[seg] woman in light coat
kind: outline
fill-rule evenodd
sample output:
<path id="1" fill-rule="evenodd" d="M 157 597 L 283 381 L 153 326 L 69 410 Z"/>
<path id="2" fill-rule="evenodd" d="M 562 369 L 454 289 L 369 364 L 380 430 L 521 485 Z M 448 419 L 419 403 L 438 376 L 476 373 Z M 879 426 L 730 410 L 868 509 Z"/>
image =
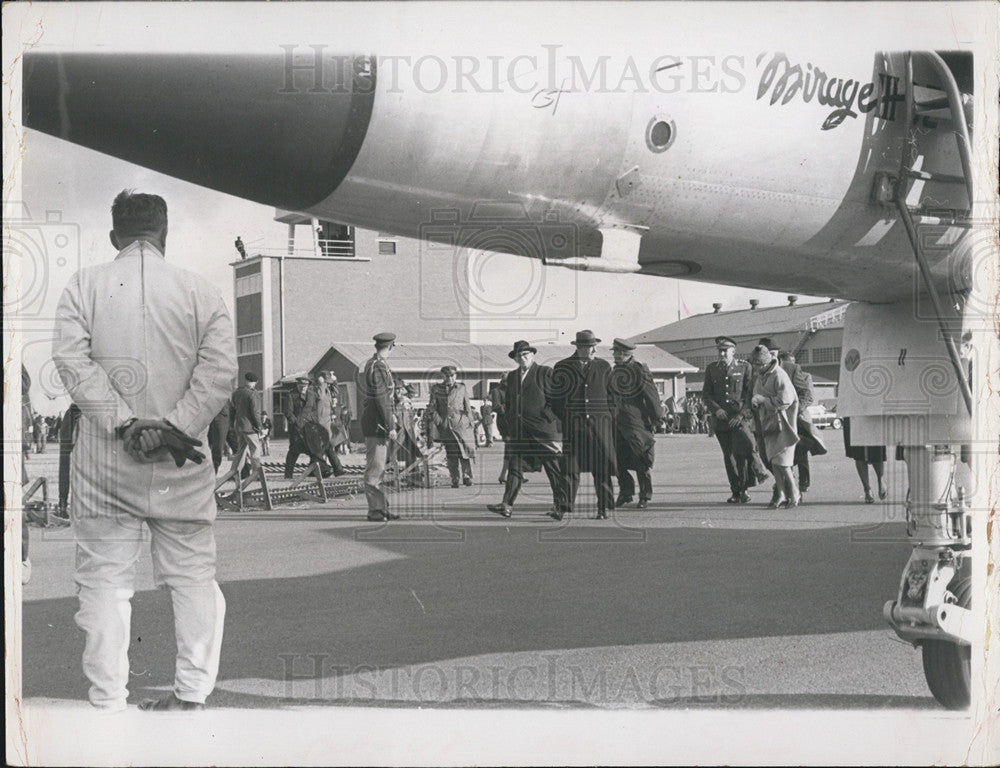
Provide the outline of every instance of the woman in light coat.
<path id="1" fill-rule="evenodd" d="M 798 398 L 791 380 L 765 346 L 759 344 L 753 351 L 750 358 L 756 376 L 751 403 L 757 414 L 761 429 L 766 456 L 775 479 L 778 493 L 770 507 L 797 507 L 801 498 L 792 471 L 795 449 L 798 439 L 796 424 L 798 409 Z"/>

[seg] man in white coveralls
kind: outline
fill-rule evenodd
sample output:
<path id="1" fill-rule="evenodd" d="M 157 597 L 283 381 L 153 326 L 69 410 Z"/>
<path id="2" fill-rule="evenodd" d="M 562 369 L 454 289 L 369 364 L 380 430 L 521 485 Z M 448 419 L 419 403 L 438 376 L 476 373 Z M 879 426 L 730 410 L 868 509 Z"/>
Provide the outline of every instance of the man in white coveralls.
<path id="1" fill-rule="evenodd" d="M 211 420 L 227 400 L 237 370 L 232 322 L 220 293 L 201 276 L 169 264 L 164 257 L 167 228 L 167 207 L 162 197 L 122 191 L 113 202 L 111 241 L 119 252 L 112 262 L 80 270 L 71 278 L 58 303 L 53 358 L 69 394 L 82 411 L 78 441 L 72 459 L 72 520 L 76 543 L 77 624 L 86 635 L 82 666 L 90 682 L 90 704 L 102 709 L 118 710 L 126 707 L 131 606 L 137 562 L 143 546 L 142 524 L 149 526 L 155 582 L 170 588 L 178 649 L 173 692 L 164 698 L 140 703 L 142 709 L 200 709 L 216 683 L 226 603 L 215 579 L 216 551 L 213 528 L 216 511 L 213 467 L 194 446 L 204 443 Z"/>

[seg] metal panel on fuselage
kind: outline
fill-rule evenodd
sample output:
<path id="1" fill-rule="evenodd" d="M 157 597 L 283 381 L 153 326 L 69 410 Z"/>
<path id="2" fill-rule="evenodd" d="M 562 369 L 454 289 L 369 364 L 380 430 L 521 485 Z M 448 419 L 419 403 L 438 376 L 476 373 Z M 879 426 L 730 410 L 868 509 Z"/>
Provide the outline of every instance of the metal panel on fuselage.
<path id="1" fill-rule="evenodd" d="M 893 299 L 911 292 L 912 258 L 909 245 L 893 211 L 870 201 L 876 172 L 898 172 L 904 138 L 901 71 L 902 56 L 833 48 L 826 50 L 734 54 L 715 58 L 708 68 L 694 56 L 676 55 L 679 88 L 625 87 L 599 87 L 581 68 L 573 81 L 535 76 L 535 85 L 559 84 L 557 91 L 515 83 L 488 93 L 442 91 L 432 94 L 379 79 L 374 111 L 360 156 L 341 186 L 315 210 L 362 225 L 420 237 L 435 211 L 453 209 L 458 226 L 466 224 L 480 201 L 504 201 L 529 222 L 540 222 L 548 211 L 590 233 L 605 226 L 647 226 L 639 258 L 645 273 L 682 274 L 693 265 L 694 279 L 877 301 Z M 676 134 L 667 150 L 654 153 L 647 144 L 647 127 L 657 116 L 672 122 Z M 627 58 L 610 57 L 606 68 L 613 73 L 625 72 Z"/>

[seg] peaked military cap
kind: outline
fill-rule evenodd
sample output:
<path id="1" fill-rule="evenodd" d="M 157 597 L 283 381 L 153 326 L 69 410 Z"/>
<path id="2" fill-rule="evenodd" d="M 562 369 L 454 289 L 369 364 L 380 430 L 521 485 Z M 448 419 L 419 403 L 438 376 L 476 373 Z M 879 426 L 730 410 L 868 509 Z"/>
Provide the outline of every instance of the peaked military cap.
<path id="1" fill-rule="evenodd" d="M 447 375 L 452 374 L 456 374 L 457 370 L 455 366 L 451 365 L 444 365 L 440 370 L 442 374 Z"/>
<path id="2" fill-rule="evenodd" d="M 383 332 L 376 334 L 373 338 L 376 343 L 390 343 L 395 341 L 396 337 L 395 333 L 387 332 Z"/>
<path id="3" fill-rule="evenodd" d="M 636 349 L 636 345 L 624 339 L 616 337 L 613 341 L 613 348 L 615 348 L 627 351 L 633 351 Z"/>
<path id="4" fill-rule="evenodd" d="M 735 341 L 731 337 L 725 336 L 719 336 L 715 338 L 715 345 L 718 347 L 730 347 L 735 348 L 737 345 Z"/>

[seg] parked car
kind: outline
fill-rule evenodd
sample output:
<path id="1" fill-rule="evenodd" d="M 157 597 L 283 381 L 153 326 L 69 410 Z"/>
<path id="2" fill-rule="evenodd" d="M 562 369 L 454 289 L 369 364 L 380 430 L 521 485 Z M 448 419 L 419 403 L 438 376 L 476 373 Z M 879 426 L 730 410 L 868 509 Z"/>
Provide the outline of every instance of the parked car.
<path id="1" fill-rule="evenodd" d="M 813 425 L 819 428 L 824 428 L 829 427 L 835 429 L 842 429 L 842 419 L 836 414 L 835 410 L 820 403 L 807 407 L 805 412 L 810 418 Z"/>

